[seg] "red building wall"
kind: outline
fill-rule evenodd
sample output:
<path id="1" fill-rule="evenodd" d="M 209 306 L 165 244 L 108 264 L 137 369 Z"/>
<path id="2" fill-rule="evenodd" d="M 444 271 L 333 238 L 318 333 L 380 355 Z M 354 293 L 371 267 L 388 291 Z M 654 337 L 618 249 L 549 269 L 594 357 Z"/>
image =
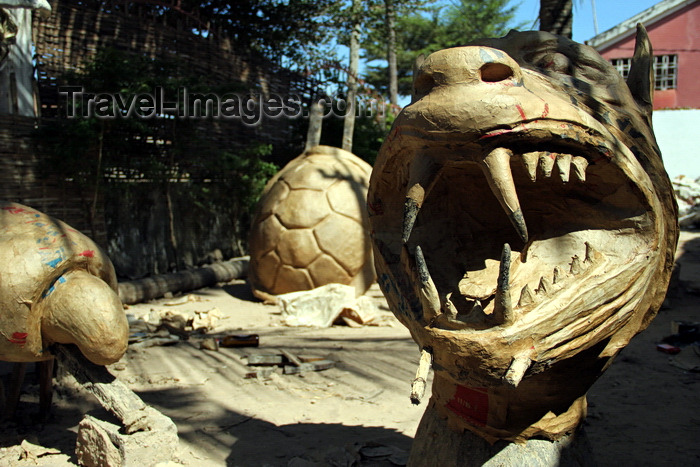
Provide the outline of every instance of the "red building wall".
<path id="1" fill-rule="evenodd" d="M 677 89 L 655 91 L 654 100 L 654 109 L 669 108 L 700 108 L 700 2 L 696 2 L 652 24 L 645 24 L 652 44 L 654 55 L 678 54 L 678 64 Z M 599 51 L 604 58 L 611 59 L 632 57 L 634 49 L 635 35 L 633 34 L 627 38 L 611 46 Z"/>

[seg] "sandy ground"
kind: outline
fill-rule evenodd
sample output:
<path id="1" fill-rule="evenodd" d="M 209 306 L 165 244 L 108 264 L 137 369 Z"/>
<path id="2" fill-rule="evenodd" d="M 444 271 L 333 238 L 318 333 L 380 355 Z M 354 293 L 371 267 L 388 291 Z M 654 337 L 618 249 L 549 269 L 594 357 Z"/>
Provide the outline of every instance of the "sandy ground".
<path id="1" fill-rule="evenodd" d="M 110 371 L 156 409 L 173 419 L 178 428 L 180 444 L 171 464 L 190 466 L 298 466 L 404 465 L 424 406 L 412 406 L 407 396 L 420 354 L 406 329 L 393 318 L 376 286 L 369 292 L 382 312 L 381 326 L 314 328 L 294 328 L 282 325 L 278 309 L 255 301 L 243 281 L 194 292 L 191 300 L 179 305 L 165 305 L 173 298 L 132 306 L 126 311 L 136 316 L 159 310 L 206 311 L 217 308 L 223 316 L 214 331 L 221 334 L 258 333 L 261 345 L 257 348 L 221 348 L 217 351 L 201 350 L 195 337 L 169 346 L 131 348 L 120 362 L 110 366 Z M 599 466 L 643 465 L 665 466 L 700 465 L 700 373 L 684 369 L 700 364 L 700 356 L 689 346 L 675 357 L 658 351 L 655 345 L 670 334 L 673 320 L 700 322 L 700 232 L 683 232 L 678 254 L 681 270 L 681 287 L 670 294 L 670 306 L 663 309 L 647 330 L 635 338 L 589 392 L 589 415 L 584 423 Z M 30 366 L 17 418 L 3 423 L 0 433 L 0 466 L 76 466 L 75 443 L 78 423 L 85 412 L 106 420 L 112 419 L 87 392 L 70 384 L 56 384 L 53 410 L 47 423 L 37 423 L 38 387 Z M 297 375 L 274 373 L 267 379 L 249 379 L 246 355 L 282 351 L 323 357 L 336 363 L 334 368 Z M 19 445 L 24 441 L 47 449 L 24 449 Z M 7 374 L 9 364 L 1 368 Z"/>

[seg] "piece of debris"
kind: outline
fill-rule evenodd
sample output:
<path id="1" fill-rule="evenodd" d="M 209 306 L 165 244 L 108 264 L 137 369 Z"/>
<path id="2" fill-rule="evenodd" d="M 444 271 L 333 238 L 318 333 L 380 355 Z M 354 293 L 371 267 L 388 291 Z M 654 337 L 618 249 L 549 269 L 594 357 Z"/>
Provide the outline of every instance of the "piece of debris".
<path id="1" fill-rule="evenodd" d="M 219 350 L 219 346 L 218 342 L 215 338 L 211 337 L 207 337 L 209 338 L 205 338 L 200 341 L 199 348 L 205 350 L 217 351 Z"/>
<path id="2" fill-rule="evenodd" d="M 245 376 L 246 379 L 256 378 L 259 379 L 263 379 L 270 378 L 271 374 L 275 372 L 276 368 L 268 367 L 261 368 L 257 368 L 254 370 L 246 373 Z"/>
<path id="3" fill-rule="evenodd" d="M 684 349 L 681 353 L 673 357 L 669 358 L 669 364 L 683 370 L 695 373 L 700 372 L 700 345 L 694 344 Z"/>
<path id="4" fill-rule="evenodd" d="M 681 321 L 675 320 L 671 322 L 671 335 L 663 338 L 661 342 L 675 346 L 682 347 L 698 342 L 700 342 L 700 323 L 695 322 Z"/>
<path id="5" fill-rule="evenodd" d="M 142 464 L 144 459 L 148 459 L 150 465 L 170 461 L 179 444 L 177 428 L 171 419 L 146 404 L 131 390 L 107 371 L 105 367 L 96 365 L 89 361 L 75 348 L 59 345 L 54 347 L 54 353 L 61 366 L 65 368 L 86 390 L 95 396 L 100 404 L 121 422 L 122 427 L 85 415 L 79 426 L 76 447 L 76 454 L 80 465 L 95 466 L 113 466 L 117 467 Z"/>
<path id="6" fill-rule="evenodd" d="M 335 366 L 335 362 L 330 360 L 321 360 L 316 362 L 301 363 L 298 365 L 285 365 L 283 373 L 286 374 L 299 374 L 304 373 L 310 371 L 320 371 L 325 370 L 331 368 Z"/>
<path id="7" fill-rule="evenodd" d="M 657 345 L 656 347 L 658 351 L 673 355 L 677 354 L 681 352 L 681 350 L 679 347 L 668 344 L 662 343 Z"/>
<path id="8" fill-rule="evenodd" d="M 218 343 L 220 347 L 259 347 L 259 334 L 240 334 L 238 335 L 228 335 L 218 339 Z"/>
<path id="9" fill-rule="evenodd" d="M 182 340 L 178 337 L 157 337 L 149 337 L 130 345 L 129 348 L 133 350 L 141 350 L 149 347 L 160 346 L 167 346 L 174 345 L 180 342 Z"/>
<path id="10" fill-rule="evenodd" d="M 249 366 L 278 366 L 283 364 L 284 360 L 283 355 L 279 354 L 255 354 L 247 356 Z"/>
<path id="11" fill-rule="evenodd" d="M 281 311 L 284 324 L 291 326 L 305 326 L 328 327 L 337 322 L 355 326 L 365 325 L 371 323 L 377 315 L 377 310 L 373 301 L 367 297 L 355 298 L 355 287 L 334 283 L 311 290 L 290 293 L 277 296 L 277 303 Z"/>
<path id="12" fill-rule="evenodd" d="M 302 374 L 311 371 L 320 371 L 335 367 L 335 362 L 319 356 L 311 355 L 297 355 L 285 350 L 280 350 L 279 353 L 269 354 L 252 354 L 247 356 L 248 362 L 248 366 L 255 366 L 262 367 L 246 374 L 246 378 L 267 377 L 274 372 L 278 368 L 282 368 L 283 374 Z"/>
<path id="13" fill-rule="evenodd" d="M 20 459 L 27 459 L 36 462 L 38 458 L 48 455 L 62 454 L 60 450 L 53 448 L 48 448 L 38 445 L 31 443 L 27 440 L 23 440 L 20 445 L 21 448 Z"/>
<path id="14" fill-rule="evenodd" d="M 192 294 L 187 294 L 165 302 L 164 301 L 163 305 L 168 306 L 176 306 L 184 304 L 191 302 L 199 301 L 200 299 L 196 296 Z"/>
<path id="15" fill-rule="evenodd" d="M 679 209 L 678 214 L 679 224 L 681 228 L 686 228 L 695 227 L 700 224 L 700 179 L 692 180 L 687 177 L 681 175 L 672 180 L 673 189 L 675 194 Z"/>

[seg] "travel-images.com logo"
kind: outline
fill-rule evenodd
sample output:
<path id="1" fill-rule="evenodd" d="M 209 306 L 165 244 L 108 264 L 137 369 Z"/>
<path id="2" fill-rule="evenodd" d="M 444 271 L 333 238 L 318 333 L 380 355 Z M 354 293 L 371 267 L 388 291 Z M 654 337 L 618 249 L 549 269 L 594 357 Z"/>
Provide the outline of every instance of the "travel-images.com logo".
<path id="1" fill-rule="evenodd" d="M 264 118 L 309 118 L 309 109 L 298 94 L 225 93 L 225 94 L 190 92 L 184 86 L 178 89 L 177 95 L 174 99 L 168 98 L 163 87 L 155 87 L 152 92 L 134 94 L 114 93 L 92 93 L 79 86 L 64 86 L 59 88 L 59 96 L 65 96 L 66 117 L 70 119 L 77 118 L 87 118 L 110 119 L 127 118 L 148 119 L 159 118 L 239 120 L 246 125 L 253 126 L 260 124 Z M 345 117 L 352 109 L 357 117 L 382 117 L 386 108 L 382 99 L 359 96 L 354 100 L 354 109 L 349 105 L 345 95 L 337 94 L 332 96 L 324 96 L 313 99 L 320 104 L 322 117 Z"/>

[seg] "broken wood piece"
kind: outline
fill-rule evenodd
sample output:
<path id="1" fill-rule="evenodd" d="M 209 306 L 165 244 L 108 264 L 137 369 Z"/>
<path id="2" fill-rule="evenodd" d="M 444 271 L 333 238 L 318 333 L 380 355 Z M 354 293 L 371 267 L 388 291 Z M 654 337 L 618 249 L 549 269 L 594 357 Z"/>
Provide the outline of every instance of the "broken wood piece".
<path id="1" fill-rule="evenodd" d="M 312 355 L 297 355 L 298 359 L 302 362 L 304 363 L 315 362 L 323 360 L 325 360 L 325 358 L 320 356 Z"/>
<path id="2" fill-rule="evenodd" d="M 422 349 L 416 376 L 412 383 L 412 388 L 410 398 L 412 403 L 415 405 L 419 404 L 424 395 L 428 376 L 432 361 L 432 354 L 426 349 Z"/>
<path id="3" fill-rule="evenodd" d="M 151 337 L 136 343 L 129 346 L 132 350 L 139 350 L 155 346 L 166 346 L 173 345 L 178 343 L 182 340 L 177 337 Z"/>
<path id="4" fill-rule="evenodd" d="M 253 354 L 247 356 L 248 363 L 246 364 L 249 366 L 271 366 L 281 365 L 284 363 L 283 354 Z"/>
<path id="5" fill-rule="evenodd" d="M 86 415 L 79 425 L 78 436 L 76 443 L 76 454 L 81 465 L 114 466 L 138 465 L 146 459 L 153 463 L 169 462 L 179 446 L 177 428 L 171 419 L 146 404 L 132 391 L 117 379 L 103 366 L 96 365 L 88 360 L 74 346 L 56 345 L 51 348 L 59 363 L 86 389 L 95 396 L 100 404 L 119 419 L 124 424 L 123 428 Z"/>
<path id="6" fill-rule="evenodd" d="M 301 360 L 298 358 L 293 354 L 285 350 L 281 350 L 282 355 L 291 363 L 295 366 L 301 366 L 302 364 Z"/>
<path id="7" fill-rule="evenodd" d="M 335 362 L 330 360 L 321 360 L 316 362 L 301 363 L 298 365 L 285 365 L 283 372 L 285 374 L 299 374 L 304 373 L 310 371 L 320 371 L 325 370 L 331 368 L 335 366 Z"/>
<path id="8" fill-rule="evenodd" d="M 241 334 L 239 335 L 228 335 L 223 337 L 218 340 L 221 347 L 259 347 L 259 334 Z"/>

